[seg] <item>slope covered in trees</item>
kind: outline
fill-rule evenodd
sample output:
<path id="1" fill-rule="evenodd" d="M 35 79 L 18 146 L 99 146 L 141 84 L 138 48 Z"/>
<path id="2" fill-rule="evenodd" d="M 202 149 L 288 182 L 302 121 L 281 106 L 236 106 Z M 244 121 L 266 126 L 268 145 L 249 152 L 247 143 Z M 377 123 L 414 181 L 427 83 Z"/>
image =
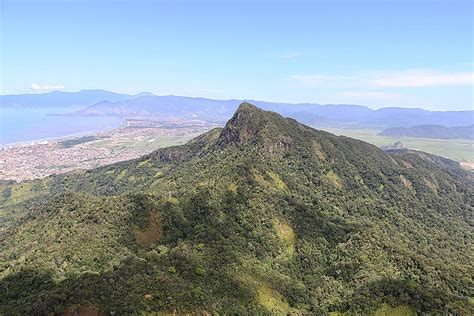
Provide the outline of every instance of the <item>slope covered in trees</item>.
<path id="1" fill-rule="evenodd" d="M 378 312 L 472 314 L 472 239 L 473 181 L 455 162 L 418 152 L 406 151 L 385 152 L 367 143 L 312 129 L 297 122 L 243 103 L 223 129 L 215 129 L 183 145 L 162 149 L 141 158 L 89 171 L 54 176 L 29 182 L 0 184 L 1 222 L 0 241 L 1 251 L 0 314 L 38 314 L 92 311 L 122 314 L 144 312 L 204 312 L 234 314 L 257 313 L 372 313 Z"/>

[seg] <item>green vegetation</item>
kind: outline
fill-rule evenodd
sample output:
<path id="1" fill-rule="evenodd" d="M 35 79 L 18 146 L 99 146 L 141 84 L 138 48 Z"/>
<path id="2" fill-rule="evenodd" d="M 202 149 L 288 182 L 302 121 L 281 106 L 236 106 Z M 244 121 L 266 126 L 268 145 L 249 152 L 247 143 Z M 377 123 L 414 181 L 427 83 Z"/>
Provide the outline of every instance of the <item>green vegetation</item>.
<path id="1" fill-rule="evenodd" d="M 331 128 L 324 128 L 324 130 L 337 135 L 342 135 L 368 142 L 377 146 L 388 146 L 389 144 L 393 144 L 399 141 L 407 148 L 426 152 L 451 159 L 458 161 L 464 161 L 474 163 L 474 140 L 464 139 L 433 139 L 425 138 L 403 137 L 390 137 L 377 135 L 380 130 L 364 129 L 353 129 Z"/>
<path id="2" fill-rule="evenodd" d="M 185 145 L 161 149 L 138 159 L 79 173 L 64 174 L 24 183 L 1 182 L 0 187 L 0 314 L 56 314 L 85 311 L 122 314 L 185 313 L 238 314 L 283 314 L 287 313 L 349 315 L 358 314 L 381 315 L 439 314 L 472 315 L 473 261 L 472 244 L 473 178 L 452 161 L 417 151 L 385 152 L 367 143 L 315 130 L 271 112 L 265 112 L 243 103 L 224 129 L 215 129 L 192 140 Z"/>
<path id="3" fill-rule="evenodd" d="M 287 314 L 290 310 L 290 306 L 282 295 L 273 289 L 266 286 L 259 285 L 257 288 L 258 302 L 260 304 L 268 311 L 279 314 Z"/>
<path id="4" fill-rule="evenodd" d="M 76 139 L 65 140 L 58 143 L 65 148 L 70 148 L 75 146 L 76 145 L 94 141 L 100 139 L 94 136 L 82 136 L 84 137 L 74 138 Z"/>
<path id="5" fill-rule="evenodd" d="M 343 185 L 342 186 L 342 182 L 339 176 L 332 170 L 331 170 L 326 173 L 326 177 L 332 185 L 340 189 Z"/>
<path id="6" fill-rule="evenodd" d="M 183 144 L 190 140 L 190 136 L 154 136 L 156 137 L 151 137 L 138 140 L 130 138 L 106 139 L 98 141 L 91 145 L 94 147 L 103 148 L 124 149 L 128 148 L 135 149 L 153 150 L 159 148 L 176 145 Z"/>
<path id="7" fill-rule="evenodd" d="M 422 138 L 445 139 L 474 139 L 474 125 L 467 126 L 447 127 L 440 125 L 416 125 L 418 126 L 406 127 L 395 127 L 384 130 L 378 133 L 383 136 L 396 137 L 413 137 Z"/>

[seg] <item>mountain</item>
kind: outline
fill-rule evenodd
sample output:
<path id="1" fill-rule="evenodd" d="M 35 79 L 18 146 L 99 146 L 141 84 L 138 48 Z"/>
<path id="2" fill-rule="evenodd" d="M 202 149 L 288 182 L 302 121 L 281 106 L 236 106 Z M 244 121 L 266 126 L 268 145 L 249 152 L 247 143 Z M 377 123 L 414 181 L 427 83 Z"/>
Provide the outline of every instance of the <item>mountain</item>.
<path id="1" fill-rule="evenodd" d="M 240 101 L 236 100 L 231 100 L 225 101 L 200 98 L 195 98 L 172 96 L 143 96 L 138 98 L 129 100 L 112 102 L 110 101 L 102 101 L 71 114 L 76 115 L 99 115 L 103 116 L 106 115 L 126 117 L 146 117 L 153 116 L 165 119 L 177 118 L 184 119 L 205 119 L 210 121 L 217 120 L 222 121 L 228 119 L 238 105 Z"/>
<path id="2" fill-rule="evenodd" d="M 474 121 L 474 111 L 429 111 L 421 109 L 397 108 L 383 108 L 375 110 L 359 105 L 301 103 L 297 104 L 248 100 L 217 100 L 176 96 L 157 96 L 146 92 L 135 95 L 120 94 L 103 90 L 82 90 L 78 92 L 64 92 L 56 91 L 48 93 L 36 94 L 0 95 L 0 108 L 60 108 L 75 107 L 79 109 L 66 115 L 94 116 L 151 117 L 166 119 L 196 119 L 214 122 L 225 122 L 230 118 L 240 103 L 249 102 L 258 106 L 263 109 L 277 112 L 285 116 L 295 118 L 306 124 L 319 127 L 370 128 L 406 127 L 420 124 L 443 125 L 448 127 L 472 125 Z"/>
<path id="3" fill-rule="evenodd" d="M 78 92 L 69 92 L 55 91 L 47 93 L 35 94 L 2 95 L 0 95 L 0 108 L 63 108 L 75 106 L 76 107 L 82 106 L 83 107 L 91 105 L 103 100 L 114 101 L 121 101 L 135 98 L 146 95 L 151 95 L 148 93 L 143 93 L 135 95 L 120 94 L 103 90 L 82 90 Z"/>
<path id="4" fill-rule="evenodd" d="M 145 96 L 137 98 L 113 102 L 109 101 L 100 102 L 70 114 L 75 115 L 111 115 L 125 117 L 152 116 L 164 119 L 179 118 L 198 118 L 202 120 L 226 122 L 241 102 L 245 101 L 257 105 L 263 109 L 277 112 L 285 116 L 292 117 L 312 126 L 330 126 L 364 128 L 370 127 L 375 128 L 381 128 L 403 126 L 411 126 L 415 124 L 439 124 L 447 126 L 469 125 L 473 123 L 474 111 L 429 111 L 421 109 L 397 108 L 385 108 L 373 110 L 364 106 L 340 104 L 332 105 L 326 105 L 305 103 L 299 104 L 282 103 L 246 100 L 216 100 L 175 96 Z"/>
<path id="5" fill-rule="evenodd" d="M 250 314 L 326 314 L 333 312 L 352 314 L 443 314 L 472 315 L 473 255 L 473 178 L 452 161 L 420 152 L 403 150 L 385 152 L 367 143 L 317 130 L 243 102 L 224 128 L 216 128 L 183 145 L 163 148 L 141 158 L 87 171 L 79 171 L 20 183 L 4 182 L 0 184 L 0 245 L 1 249 L 0 314 L 137 314 L 141 313 Z"/>
<path id="6" fill-rule="evenodd" d="M 381 131 L 378 135 L 384 136 L 395 137 L 416 137 L 423 138 L 446 139 L 474 139 L 474 125 L 467 126 L 447 127 L 440 125 L 417 125 L 410 127 L 397 127 L 391 128 Z"/>

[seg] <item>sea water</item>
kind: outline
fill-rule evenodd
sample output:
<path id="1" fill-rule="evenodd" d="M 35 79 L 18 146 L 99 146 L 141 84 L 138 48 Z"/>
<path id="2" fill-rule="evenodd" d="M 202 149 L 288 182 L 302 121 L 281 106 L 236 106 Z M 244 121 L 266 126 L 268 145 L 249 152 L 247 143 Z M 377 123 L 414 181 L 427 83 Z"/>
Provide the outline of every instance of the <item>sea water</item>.
<path id="1" fill-rule="evenodd" d="M 14 143 L 50 139 L 91 132 L 101 131 L 118 127 L 122 123 L 122 119 L 118 117 L 106 116 L 71 116 L 49 115 L 52 114 L 66 113 L 78 109 L 72 108 L 64 108 L 18 109 L 0 109 L 0 144 L 3 145 Z"/>

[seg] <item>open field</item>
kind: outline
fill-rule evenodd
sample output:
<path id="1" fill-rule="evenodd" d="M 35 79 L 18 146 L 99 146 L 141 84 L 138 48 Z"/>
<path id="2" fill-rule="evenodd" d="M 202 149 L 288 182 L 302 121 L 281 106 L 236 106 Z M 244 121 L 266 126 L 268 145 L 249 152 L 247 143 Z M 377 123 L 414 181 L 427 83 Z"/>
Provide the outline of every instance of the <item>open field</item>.
<path id="1" fill-rule="evenodd" d="M 423 151 L 454 160 L 465 163 L 466 167 L 469 163 L 474 168 L 473 163 L 474 165 L 474 140 L 456 139 L 432 139 L 420 138 L 402 137 L 398 138 L 394 137 L 377 136 L 378 130 L 368 129 L 352 129 L 330 128 L 321 128 L 324 130 L 337 135 L 342 135 L 368 142 L 377 146 L 387 146 L 400 141 L 404 147 L 411 149 Z"/>
<path id="2" fill-rule="evenodd" d="M 155 135 L 138 140 L 128 137 L 123 137 L 115 139 L 106 139 L 100 140 L 91 144 L 91 147 L 100 148 L 113 148 L 118 150 L 123 149 L 149 150 L 153 150 L 159 148 L 183 144 L 192 138 L 192 137 L 188 135 L 174 136 L 159 136 Z"/>

